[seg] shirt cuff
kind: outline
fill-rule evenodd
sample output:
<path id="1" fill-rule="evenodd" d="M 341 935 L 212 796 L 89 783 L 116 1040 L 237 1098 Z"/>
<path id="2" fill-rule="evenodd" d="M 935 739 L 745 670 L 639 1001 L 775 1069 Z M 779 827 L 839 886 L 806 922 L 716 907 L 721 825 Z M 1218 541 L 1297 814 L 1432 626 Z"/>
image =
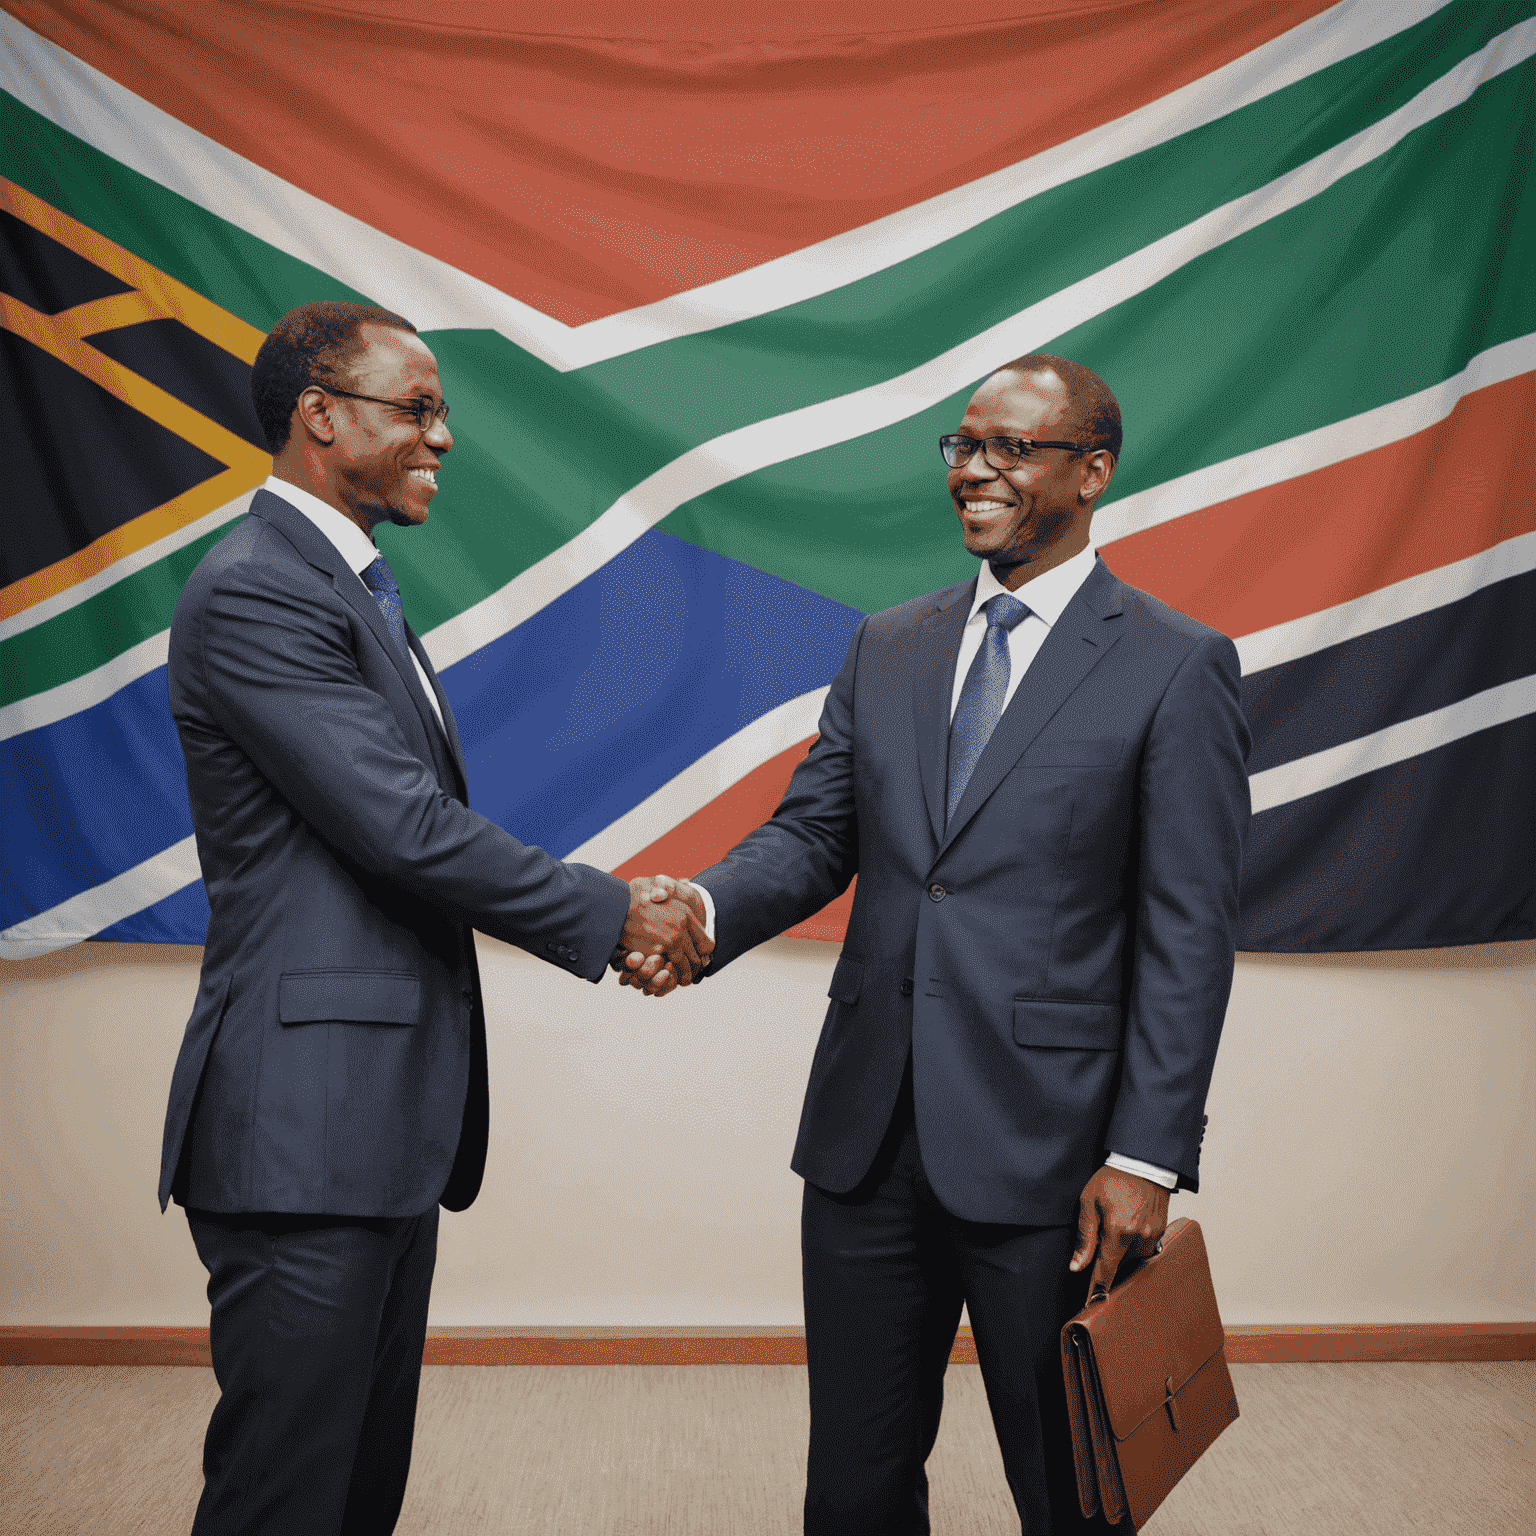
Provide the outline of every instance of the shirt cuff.
<path id="1" fill-rule="evenodd" d="M 690 882 L 699 893 L 705 910 L 705 929 L 706 937 L 713 943 L 715 939 L 715 909 L 713 901 L 706 888 L 694 882 Z"/>
<path id="2" fill-rule="evenodd" d="M 1178 1176 L 1176 1172 L 1111 1151 L 1106 1159 L 1106 1165 L 1153 1182 L 1171 1191 L 1177 1186 Z"/>

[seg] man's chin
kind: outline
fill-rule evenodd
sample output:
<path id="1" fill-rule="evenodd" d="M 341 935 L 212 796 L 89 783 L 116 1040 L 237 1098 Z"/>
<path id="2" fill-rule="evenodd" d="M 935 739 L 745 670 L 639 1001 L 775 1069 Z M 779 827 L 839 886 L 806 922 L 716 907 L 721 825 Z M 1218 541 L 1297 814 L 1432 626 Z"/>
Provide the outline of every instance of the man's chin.
<path id="1" fill-rule="evenodd" d="M 429 513 L 426 507 L 422 508 L 419 516 L 415 516 L 407 509 L 393 506 L 389 506 L 383 509 L 383 519 L 397 526 L 404 527 L 413 527 L 421 525 L 427 520 Z"/>

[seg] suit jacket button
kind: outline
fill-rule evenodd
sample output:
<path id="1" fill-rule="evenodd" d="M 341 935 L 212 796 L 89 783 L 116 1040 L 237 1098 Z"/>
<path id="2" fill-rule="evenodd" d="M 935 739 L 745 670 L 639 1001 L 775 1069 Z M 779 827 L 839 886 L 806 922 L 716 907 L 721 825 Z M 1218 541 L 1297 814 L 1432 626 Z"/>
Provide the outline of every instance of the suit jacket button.
<path id="1" fill-rule="evenodd" d="M 911 978 L 903 978 L 900 984 L 900 994 L 904 997 L 910 997 L 914 991 L 913 982 Z"/>
<path id="2" fill-rule="evenodd" d="M 928 893 L 931 899 L 937 902 L 943 900 L 947 893 L 945 888 L 941 884 L 935 883 L 928 888 Z"/>
<path id="3" fill-rule="evenodd" d="M 580 954 L 574 951 L 570 951 L 568 957 L 572 965 L 579 965 L 581 958 Z"/>
<path id="4" fill-rule="evenodd" d="M 556 942 L 550 941 L 546 943 L 546 951 L 554 954 L 557 950 Z"/>

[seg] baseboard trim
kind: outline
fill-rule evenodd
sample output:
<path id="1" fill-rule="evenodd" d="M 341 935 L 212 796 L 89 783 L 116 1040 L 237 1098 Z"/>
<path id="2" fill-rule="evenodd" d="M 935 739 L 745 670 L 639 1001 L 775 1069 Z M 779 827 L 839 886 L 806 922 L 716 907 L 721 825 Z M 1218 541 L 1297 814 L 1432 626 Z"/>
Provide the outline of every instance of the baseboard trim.
<path id="1" fill-rule="evenodd" d="M 721 1364 L 803 1364 L 806 1358 L 803 1328 L 785 1327 L 430 1328 L 423 1359 L 433 1365 Z M 1536 1322 L 1452 1324 L 1237 1325 L 1226 1329 L 1226 1356 L 1231 1363 L 1443 1361 L 1536 1361 Z M 207 1328 L 188 1327 L 11 1327 L 0 1327 L 0 1365 L 207 1366 L 210 1362 Z M 961 1328 L 951 1354 L 952 1364 L 976 1363 L 971 1329 Z"/>

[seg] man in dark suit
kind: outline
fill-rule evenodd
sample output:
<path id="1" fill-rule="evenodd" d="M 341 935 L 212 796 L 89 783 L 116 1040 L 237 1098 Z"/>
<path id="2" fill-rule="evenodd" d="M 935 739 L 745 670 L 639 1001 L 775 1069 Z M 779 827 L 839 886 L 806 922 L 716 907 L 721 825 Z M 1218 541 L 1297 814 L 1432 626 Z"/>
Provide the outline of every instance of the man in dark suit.
<path id="1" fill-rule="evenodd" d="M 275 325 L 253 364 L 252 397 L 274 452 L 273 474 L 242 521 L 200 562 L 177 603 L 168 676 L 211 913 L 198 995 L 173 1076 L 164 1142 L 159 1200 L 183 1203 L 209 1282 L 213 1363 L 223 1393 L 210 1421 L 195 1532 L 332 1536 L 392 1531 L 406 1484 L 440 1206 L 463 1210 L 477 1195 L 487 1151 L 488 1101 L 485 1025 L 471 929 L 478 928 L 596 982 L 617 943 L 652 956 L 661 991 L 690 980 L 710 946 L 690 909 L 641 899 L 615 877 L 524 845 L 467 806 L 465 765 L 451 710 L 371 534 L 376 523 L 423 524 L 451 438 L 435 359 L 407 320 L 373 306 L 321 302 L 292 311 Z"/>
<path id="2" fill-rule="evenodd" d="M 966 548 L 985 562 L 977 578 L 865 618 L 831 687 L 815 741 L 773 819 L 681 890 L 718 940 L 709 972 L 815 912 L 859 875 L 855 901 L 809 1083 L 792 1167 L 806 1179 L 801 1243 L 812 1415 L 805 1528 L 816 1536 L 887 1536 L 928 1531 L 925 1461 L 938 1430 L 943 1374 L 963 1304 L 967 1304 L 1005 1468 L 1027 1536 L 1112 1529 L 1078 1510 L 1059 1355 L 1059 1328 L 1131 1253 L 1149 1254 L 1166 1226 L 1170 1188 L 1196 1189 L 1202 1113 L 1231 982 L 1242 842 L 1249 814 L 1238 660 L 1232 641 L 1115 579 L 1088 543 L 1092 509 L 1112 476 L 1121 441 L 1119 408 L 1102 380 L 1074 362 L 1037 354 L 987 378 L 942 446 Z M 660 964 L 634 953 L 626 982 L 639 986 Z"/>

